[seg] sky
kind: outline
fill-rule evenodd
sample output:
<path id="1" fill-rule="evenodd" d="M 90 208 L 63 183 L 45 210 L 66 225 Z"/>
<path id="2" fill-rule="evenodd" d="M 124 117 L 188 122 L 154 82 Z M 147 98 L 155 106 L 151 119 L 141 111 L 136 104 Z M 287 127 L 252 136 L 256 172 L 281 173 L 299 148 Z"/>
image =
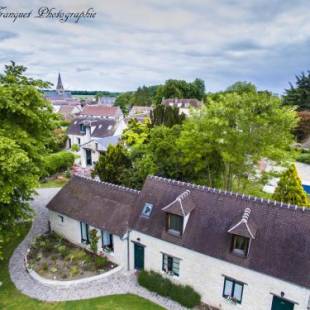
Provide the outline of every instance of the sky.
<path id="1" fill-rule="evenodd" d="M 216 91 L 224 89 L 236 81 L 249 81 L 257 85 L 258 89 L 267 89 L 281 95 L 295 79 L 295 75 L 310 69 L 310 0 L 303 0 L 219 0 L 97 0 L 89 1 L 71 0 L 61 1 L 12 0 L 0 2 L 0 6 L 6 7 L 2 12 L 32 12 L 31 18 L 17 19 L 14 23 L 12 18 L 5 18 L 0 14 L 0 71 L 11 60 L 28 67 L 28 75 L 55 83 L 60 71 L 65 89 L 125 91 L 133 90 L 142 85 L 152 85 L 159 84 L 170 78 L 191 81 L 198 77 L 205 81 L 207 91 Z M 55 18 L 35 18 L 40 7 L 46 7 L 67 12 L 80 12 L 92 8 L 96 14 L 95 18 L 82 19 L 77 23 L 72 19 L 64 23 Z"/>

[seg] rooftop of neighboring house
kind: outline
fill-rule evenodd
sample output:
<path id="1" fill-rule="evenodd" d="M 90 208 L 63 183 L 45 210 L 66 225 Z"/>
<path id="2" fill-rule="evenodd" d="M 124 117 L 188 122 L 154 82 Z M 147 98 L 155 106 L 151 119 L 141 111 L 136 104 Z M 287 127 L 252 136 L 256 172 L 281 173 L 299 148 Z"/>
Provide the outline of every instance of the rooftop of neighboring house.
<path id="1" fill-rule="evenodd" d="M 150 117 L 150 114 L 153 108 L 149 106 L 133 106 L 129 112 L 128 117 L 130 119 L 135 118 L 133 119 L 137 119 L 139 121 L 143 121 L 146 117 Z"/>
<path id="2" fill-rule="evenodd" d="M 99 102 L 101 104 L 113 105 L 116 99 L 116 97 L 104 96 L 102 97 L 100 97 Z"/>
<path id="3" fill-rule="evenodd" d="M 100 229 L 107 230 L 111 233 L 122 236 L 127 232 L 129 225 L 130 218 L 135 207 L 135 201 L 139 192 L 137 191 L 120 186 L 88 179 L 76 176 L 73 176 L 71 180 L 50 202 L 47 206 L 48 209 L 55 211 L 70 217 L 79 221 L 84 221 L 92 226 Z"/>
<path id="4" fill-rule="evenodd" d="M 80 112 L 81 109 L 79 105 L 61 105 L 57 113 L 61 114 L 64 118 L 66 120 L 72 120 L 75 116 L 76 114 Z"/>
<path id="5" fill-rule="evenodd" d="M 121 138 L 121 136 L 115 135 L 113 136 L 109 136 L 101 138 L 96 138 L 96 137 L 92 139 L 86 143 L 81 146 L 84 148 L 92 148 L 97 150 L 98 151 L 106 151 L 109 145 L 117 145 L 119 142 Z M 95 144 L 97 144 L 97 147 L 95 147 Z"/>
<path id="6" fill-rule="evenodd" d="M 89 118 L 85 117 L 87 118 L 79 118 L 74 120 L 70 125 L 67 132 L 70 135 L 79 135 L 77 136 L 85 135 L 86 133 L 85 127 L 88 127 L 87 126 L 91 128 L 91 137 L 104 138 L 104 137 L 113 136 L 117 128 L 116 123 L 116 121 L 112 119 L 103 119 L 99 118 L 95 119 L 93 118 Z"/>
<path id="7" fill-rule="evenodd" d="M 56 90 L 45 90 L 44 93 L 45 98 L 46 98 L 52 101 L 55 100 L 64 100 L 72 98 L 71 92 L 69 91 L 64 91 L 60 93 Z"/>
<path id="8" fill-rule="evenodd" d="M 170 99 L 163 99 L 161 103 L 161 104 L 185 108 L 193 107 L 196 108 L 200 107 L 202 104 L 202 102 L 197 99 L 193 98 L 189 99 L 169 98 Z"/>
<path id="9" fill-rule="evenodd" d="M 84 117 L 84 116 L 88 117 L 92 117 L 111 118 L 117 118 L 121 116 L 122 114 L 121 109 L 118 107 L 102 105 L 103 104 L 96 104 L 94 105 L 86 105 L 83 109 L 80 114 L 80 116 Z"/>
<path id="10" fill-rule="evenodd" d="M 200 253 L 290 282 L 306 287 L 310 287 L 310 279 L 306 271 L 310 270 L 310 209 L 267 200 L 251 196 L 218 190 L 213 188 L 152 176 L 147 177 L 141 192 L 109 184 L 74 176 L 70 182 L 59 192 L 48 206 L 48 208 L 72 217 L 78 220 L 86 221 L 91 225 L 109 230 L 114 234 L 118 229 L 123 233 L 130 228 L 145 234 Z M 167 218 L 171 215 L 181 217 L 183 221 L 183 231 L 179 236 L 167 230 Z M 249 242 L 247 255 L 242 255 L 232 252 L 232 241 L 235 236 L 246 238 Z"/>

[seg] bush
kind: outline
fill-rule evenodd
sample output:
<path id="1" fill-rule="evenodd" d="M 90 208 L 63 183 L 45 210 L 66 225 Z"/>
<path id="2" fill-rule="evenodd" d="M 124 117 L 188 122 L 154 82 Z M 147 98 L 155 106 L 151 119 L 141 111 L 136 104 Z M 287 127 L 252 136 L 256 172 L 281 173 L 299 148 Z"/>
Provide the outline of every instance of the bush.
<path id="1" fill-rule="evenodd" d="M 71 151 L 78 152 L 80 149 L 79 145 L 75 144 L 74 143 L 71 147 Z"/>
<path id="2" fill-rule="evenodd" d="M 96 256 L 95 259 L 95 263 L 96 269 L 103 269 L 107 266 L 108 262 L 107 258 L 105 257 L 100 256 Z"/>
<path id="3" fill-rule="evenodd" d="M 44 160 L 44 167 L 43 171 L 44 171 L 42 176 L 45 177 L 50 176 L 58 172 L 61 172 L 66 170 L 72 167 L 75 158 L 73 154 L 69 152 L 63 151 L 60 152 L 51 154 L 46 156 Z"/>
<path id="4" fill-rule="evenodd" d="M 150 272 L 146 271 L 141 271 L 138 276 L 138 283 L 142 286 L 163 296 L 168 297 L 178 302 L 182 305 L 189 308 L 193 308 L 201 303 L 201 296 L 191 287 L 187 285 L 186 286 L 182 285 L 177 285 L 173 283 L 168 279 L 163 277 L 158 273 L 151 271 Z"/>
<path id="5" fill-rule="evenodd" d="M 297 161 L 308 164 L 310 164 L 310 153 L 302 152 L 304 153 L 302 153 L 298 156 Z"/>

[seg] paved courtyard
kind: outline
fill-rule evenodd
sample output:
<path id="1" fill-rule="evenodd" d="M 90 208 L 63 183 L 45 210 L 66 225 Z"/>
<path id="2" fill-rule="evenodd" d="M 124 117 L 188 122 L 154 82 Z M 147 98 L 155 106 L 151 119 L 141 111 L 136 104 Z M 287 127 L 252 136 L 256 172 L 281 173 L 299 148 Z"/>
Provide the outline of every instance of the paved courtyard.
<path id="1" fill-rule="evenodd" d="M 45 301 L 60 301 L 85 299 L 102 296 L 118 294 L 124 294 L 128 293 L 135 294 L 150 300 L 168 309 L 186 309 L 178 304 L 166 298 L 164 298 L 141 287 L 137 283 L 135 275 L 132 273 L 121 272 L 100 280 L 95 281 L 85 284 L 80 284 L 69 287 L 51 287 L 40 283 L 33 279 L 26 271 L 24 263 L 24 258 L 27 250 L 35 237 L 47 231 L 48 227 L 48 213 L 45 207 L 49 200 L 57 193 L 59 189 L 39 189 L 38 194 L 32 202 L 32 206 L 36 214 L 31 230 L 21 244 L 15 250 L 10 260 L 9 267 L 11 278 L 19 290 L 30 297 Z"/>

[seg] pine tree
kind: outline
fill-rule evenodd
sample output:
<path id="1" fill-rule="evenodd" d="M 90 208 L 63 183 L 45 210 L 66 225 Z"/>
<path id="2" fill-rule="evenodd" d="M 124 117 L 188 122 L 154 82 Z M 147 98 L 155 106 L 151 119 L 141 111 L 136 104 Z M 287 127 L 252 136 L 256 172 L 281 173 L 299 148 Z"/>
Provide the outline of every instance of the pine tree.
<path id="1" fill-rule="evenodd" d="M 297 172 L 295 165 L 293 165 L 283 173 L 280 179 L 276 189 L 273 195 L 273 199 L 279 201 L 283 201 L 283 202 L 301 206 L 309 206 L 308 201 L 307 195 L 302 186 L 302 184 Z"/>

